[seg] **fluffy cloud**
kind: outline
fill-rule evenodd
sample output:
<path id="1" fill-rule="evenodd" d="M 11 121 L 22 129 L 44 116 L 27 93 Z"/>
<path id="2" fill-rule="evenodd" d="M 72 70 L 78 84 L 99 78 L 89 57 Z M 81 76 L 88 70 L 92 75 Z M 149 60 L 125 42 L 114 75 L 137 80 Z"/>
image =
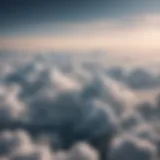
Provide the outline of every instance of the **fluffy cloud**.
<path id="1" fill-rule="evenodd" d="M 22 102 L 18 97 L 19 87 L 17 86 L 0 85 L 0 121 L 2 122 L 15 120 L 19 120 L 24 117 L 23 116 L 23 115 L 26 111 L 25 103 Z"/>
<path id="2" fill-rule="evenodd" d="M 158 124 L 160 115 L 159 99 L 158 95 L 154 104 L 146 103 L 137 104 L 140 100 L 131 88 L 136 88 L 138 85 L 138 89 L 147 87 L 154 82 L 154 76 L 145 71 L 140 69 L 127 72 L 119 67 L 110 68 L 108 73 L 102 64 L 97 64 L 90 65 L 86 58 L 77 61 L 70 57 L 63 56 L 63 54 L 59 57 L 52 55 L 36 56 L 32 55 L 28 58 L 23 57 L 22 62 L 16 57 L 11 60 L 9 55 L 3 63 L 10 66 L 11 70 L 0 75 L 0 129 L 4 131 L 0 131 L 0 159 L 13 160 L 70 160 L 74 159 L 97 160 L 100 153 L 105 150 L 106 154 L 109 154 L 113 160 L 123 159 L 132 160 L 143 159 L 154 160 L 158 160 L 160 151 L 160 128 Z M 109 145 L 109 149 L 105 148 L 100 148 L 105 144 Z M 64 65 L 64 59 L 68 61 Z M 70 66 L 66 70 L 65 66 Z M 65 151 L 61 149 L 69 149 Z"/>
<path id="3" fill-rule="evenodd" d="M 132 137 L 124 135 L 124 136 L 119 137 L 115 140 L 113 149 L 112 150 L 111 156 L 113 160 L 121 159 L 128 160 L 147 160 L 155 160 L 157 155 L 155 146 L 148 142 L 144 140 L 142 140 Z"/>
<path id="4" fill-rule="evenodd" d="M 133 89 L 140 89 L 138 90 L 145 89 L 152 89 L 158 87 L 160 87 L 159 74 L 160 73 L 155 73 L 151 70 L 144 67 L 142 67 L 132 68 L 132 69 L 128 71 L 125 69 L 119 66 L 115 66 L 114 68 L 113 66 L 106 70 L 106 74 L 112 78 L 126 84 L 129 87 Z"/>

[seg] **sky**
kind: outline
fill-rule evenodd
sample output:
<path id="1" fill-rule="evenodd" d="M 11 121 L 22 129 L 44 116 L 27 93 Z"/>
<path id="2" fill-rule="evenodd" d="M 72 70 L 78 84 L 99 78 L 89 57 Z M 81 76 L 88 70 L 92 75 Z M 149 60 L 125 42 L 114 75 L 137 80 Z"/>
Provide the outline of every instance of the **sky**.
<path id="1" fill-rule="evenodd" d="M 143 52 L 159 51 L 160 47 L 159 43 L 160 39 L 160 0 L 84 0 L 13 0 L 0 0 L 0 49 L 41 50 L 46 50 L 50 49 L 57 50 L 93 50 L 95 49 L 117 51 Z"/>

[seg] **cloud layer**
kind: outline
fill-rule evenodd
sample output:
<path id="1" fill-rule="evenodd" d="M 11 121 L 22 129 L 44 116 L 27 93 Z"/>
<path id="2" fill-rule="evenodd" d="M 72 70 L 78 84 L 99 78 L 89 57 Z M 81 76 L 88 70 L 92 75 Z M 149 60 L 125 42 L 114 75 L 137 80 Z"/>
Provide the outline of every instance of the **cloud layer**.
<path id="1" fill-rule="evenodd" d="M 0 132 L 0 159 L 13 160 L 45 160 L 71 160 L 75 159 L 84 160 L 97 160 L 99 155 L 97 148 L 95 143 L 99 143 L 102 139 L 104 142 L 104 134 L 108 139 L 109 147 L 108 154 L 110 159 L 116 160 L 120 159 L 135 160 L 139 159 L 156 160 L 160 159 L 160 128 L 159 124 L 160 116 L 160 100 L 159 96 L 154 96 L 154 103 L 148 102 L 143 100 L 137 96 L 136 92 L 149 90 L 159 86 L 159 73 L 155 73 L 147 68 L 134 68 L 130 70 L 126 70 L 123 68 L 112 66 L 108 68 L 101 63 L 90 63 L 95 60 L 93 56 L 85 56 L 77 61 L 74 57 L 66 54 L 24 55 L 14 55 L 6 54 L 6 56 L 0 55 L 4 70 L 0 71 L 0 120 L 1 122 L 0 128 L 4 130 Z M 15 123 L 23 125 L 13 130 Z M 1 123 L 7 124 L 5 127 Z M 30 127 L 24 125 L 30 124 Z M 112 142 L 109 141 L 112 137 Z M 62 149 L 68 149 L 67 151 Z"/>

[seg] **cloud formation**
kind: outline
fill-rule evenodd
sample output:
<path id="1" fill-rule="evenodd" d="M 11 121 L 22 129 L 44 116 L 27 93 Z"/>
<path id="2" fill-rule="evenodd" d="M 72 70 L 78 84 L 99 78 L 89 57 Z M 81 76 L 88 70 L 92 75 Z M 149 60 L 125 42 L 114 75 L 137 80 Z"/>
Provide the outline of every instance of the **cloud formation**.
<path id="1" fill-rule="evenodd" d="M 89 65 L 89 60 L 94 59 L 94 56 L 83 56 L 86 58 L 77 61 L 73 57 L 61 54 L 57 58 L 56 54 L 39 56 L 31 54 L 28 59 L 22 54 L 21 63 L 17 56 L 11 58 L 8 53 L 8 57 L 3 59 L 3 64 L 12 69 L 4 74 L 0 74 L 0 130 L 0 158 L 10 160 L 30 160 L 34 159 L 39 160 L 72 160 L 76 158 L 80 160 L 89 159 L 97 160 L 99 155 L 103 158 L 106 153 L 110 158 L 116 160 L 120 159 L 135 160 L 139 159 L 158 160 L 160 156 L 160 129 L 159 122 L 160 118 L 159 95 L 155 99 L 155 103 L 142 102 L 132 89 L 142 90 L 149 86 L 154 89 L 155 80 L 158 76 L 147 70 L 134 68 L 127 72 L 123 69 L 117 67 L 107 68 L 101 64 L 95 64 Z M 129 85 L 134 83 L 136 78 L 136 85 Z M 105 144 L 109 145 L 104 147 Z"/>

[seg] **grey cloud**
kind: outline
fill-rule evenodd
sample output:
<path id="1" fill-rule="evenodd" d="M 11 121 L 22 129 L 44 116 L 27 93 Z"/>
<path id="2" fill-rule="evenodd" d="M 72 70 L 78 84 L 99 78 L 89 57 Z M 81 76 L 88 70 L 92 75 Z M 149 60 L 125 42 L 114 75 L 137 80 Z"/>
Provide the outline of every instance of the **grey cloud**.
<path id="1" fill-rule="evenodd" d="M 128 136 L 130 137 L 124 135 L 124 136 L 117 138 L 114 145 L 111 156 L 113 160 L 121 159 L 128 160 L 147 160 L 155 160 L 157 155 L 156 150 L 156 148 L 150 143 L 146 141 L 145 141 L 132 137 Z"/>
<path id="2" fill-rule="evenodd" d="M 125 83 L 129 87 L 133 89 L 139 89 L 137 90 L 146 89 L 153 89 L 157 87 L 160 87 L 159 78 L 159 73 L 156 74 L 151 71 L 151 70 L 146 67 L 141 67 L 133 68 L 128 71 L 122 67 L 120 66 L 113 66 L 111 67 L 105 71 L 107 75 L 116 80 L 120 82 Z"/>
<path id="3" fill-rule="evenodd" d="M 159 95 L 155 100 L 154 104 L 144 102 L 139 104 L 140 100 L 136 95 L 129 84 L 126 78 L 130 77 L 130 83 L 135 78 L 132 74 L 136 71 L 136 75 L 138 80 L 138 89 L 148 87 L 149 84 L 145 77 L 150 77 L 149 81 L 154 79 L 153 75 L 145 71 L 140 69 L 140 73 L 136 69 L 126 72 L 123 68 L 115 67 L 110 67 L 108 73 L 106 68 L 101 64 L 87 64 L 91 58 L 84 57 L 77 62 L 72 56 L 65 56 L 61 54 L 58 56 L 53 54 L 47 55 L 40 56 L 30 55 L 30 58 L 25 55 L 9 57 L 3 60 L 3 64 L 9 66 L 14 69 L 0 75 L 1 82 L 0 83 L 0 129 L 6 131 L 0 132 L 0 157 L 4 157 L 8 160 L 71 160 L 78 156 L 80 160 L 84 159 L 88 160 L 92 159 L 97 160 L 97 156 L 101 153 L 101 157 L 108 153 L 114 160 L 122 159 L 133 160 L 141 159 L 158 160 L 160 149 L 160 139 L 159 135 L 160 131 L 159 122 Z M 142 80 L 146 80 L 145 86 L 141 87 Z M 68 61 L 64 64 L 62 63 L 64 59 Z M 103 144 L 108 146 L 103 148 Z M 130 136 L 123 136 L 127 134 Z"/>

